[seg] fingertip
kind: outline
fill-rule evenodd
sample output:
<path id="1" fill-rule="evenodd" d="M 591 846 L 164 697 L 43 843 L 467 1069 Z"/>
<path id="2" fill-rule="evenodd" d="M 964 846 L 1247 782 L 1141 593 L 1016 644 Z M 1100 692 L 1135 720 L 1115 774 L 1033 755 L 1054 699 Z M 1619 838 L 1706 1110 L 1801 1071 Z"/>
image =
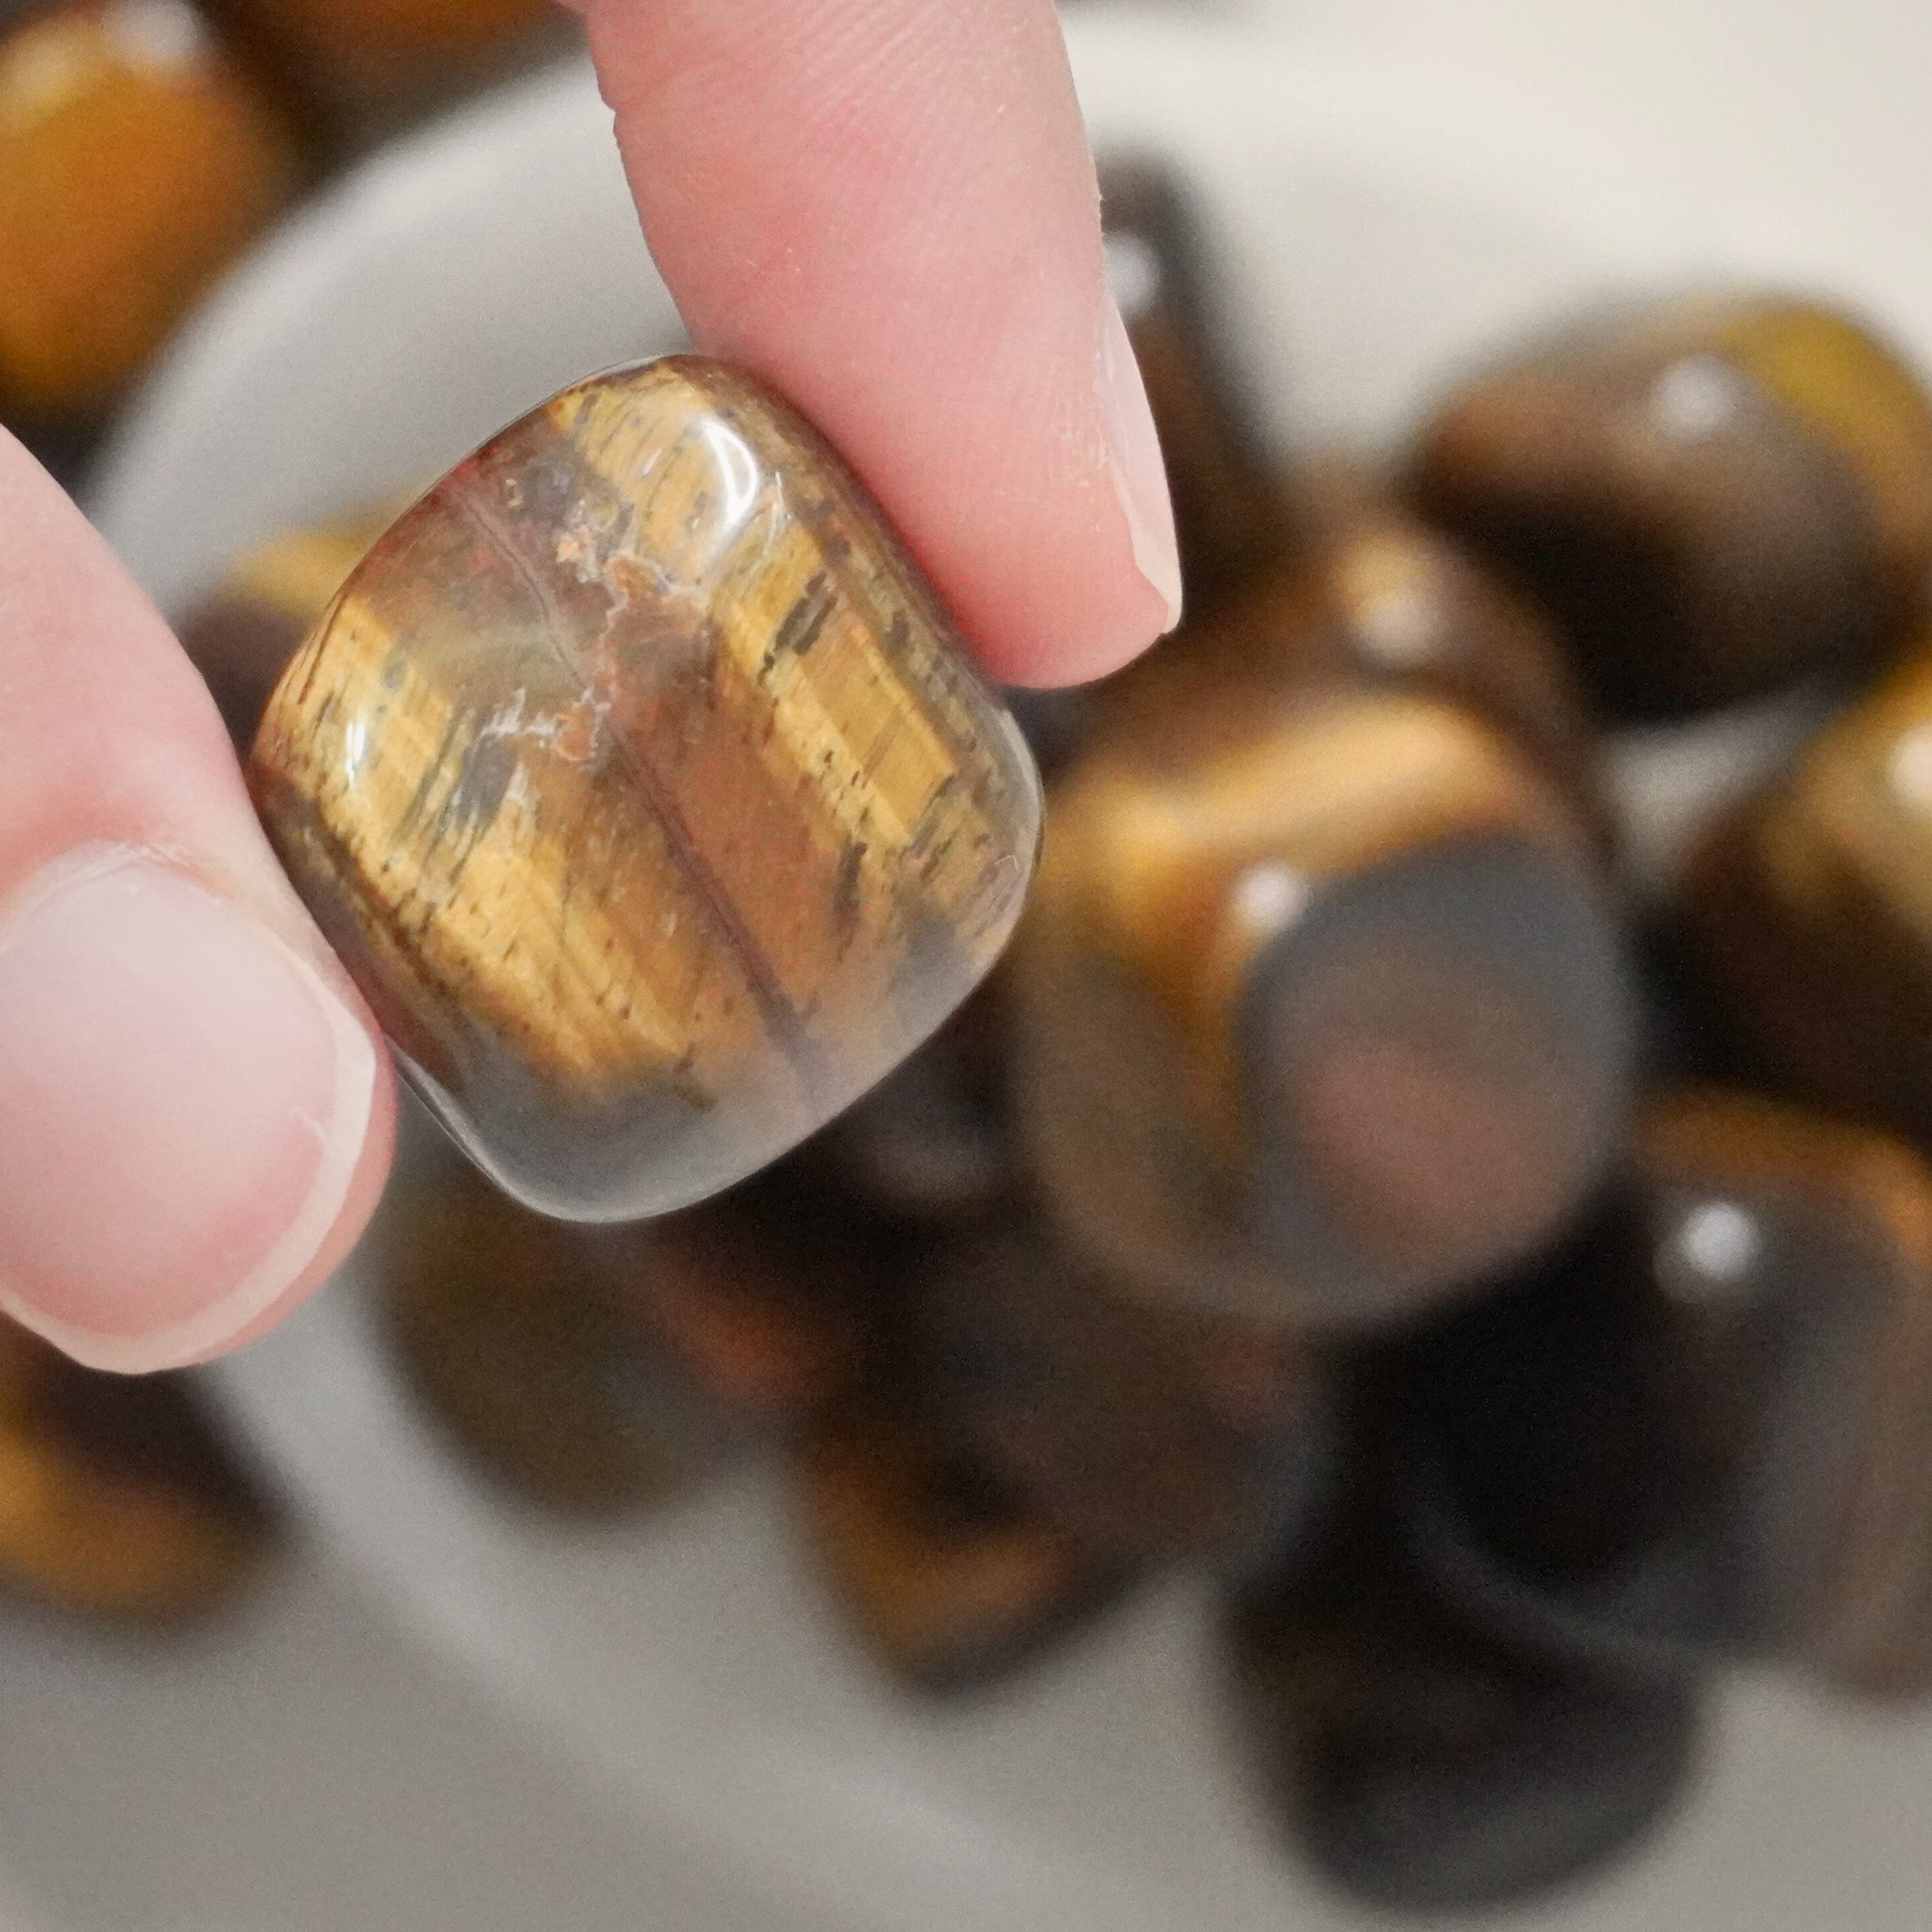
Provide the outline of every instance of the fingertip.
<path id="1" fill-rule="evenodd" d="M 386 1049 L 378 1051 L 376 1088 L 372 1096 L 367 1130 L 340 1211 L 309 1265 L 300 1270 L 285 1291 L 235 1332 L 190 1358 L 194 1364 L 216 1359 L 245 1346 L 274 1329 L 321 1289 L 351 1256 L 380 1200 L 394 1162 L 397 1127 L 397 1093 L 392 1064 Z"/>
<path id="2" fill-rule="evenodd" d="M 150 851 L 95 845 L 57 859 L 0 906 L 0 1086 L 16 1104 L 0 1137 L 0 1309 L 88 1367 L 140 1373 L 205 1359 L 260 1331 L 327 1276 L 360 1231 L 386 1171 L 393 1133 L 393 1079 L 386 1052 L 332 961 L 319 966 L 226 897 Z"/>
<path id="3" fill-rule="evenodd" d="M 1049 0 L 600 0 L 589 8 L 592 46 L 650 246 L 700 347 L 749 366 L 788 394 L 853 464 L 922 563 L 991 676 L 1039 686 L 1088 680 L 1124 664 L 1176 621 L 1179 579 L 1166 480 L 1146 394 L 1106 286 L 1096 184 L 1061 34 Z"/>
<path id="4" fill-rule="evenodd" d="M 1121 313 L 1111 293 L 1103 292 L 1101 335 L 1101 408 L 1115 489 L 1128 530 L 1133 567 L 1162 605 L 1158 635 L 1173 628 L 1181 617 L 1182 587 L 1174 516 L 1162 450 L 1147 391 Z"/>
<path id="5" fill-rule="evenodd" d="M 998 683 L 1021 688 L 1046 690 L 1090 683 L 1113 674 L 1138 658 L 1172 628 L 1177 618 L 1167 596 L 1137 570 L 1122 586 L 1106 621 L 1037 631 L 1014 629 L 981 633 L 973 652 L 987 674 Z"/>

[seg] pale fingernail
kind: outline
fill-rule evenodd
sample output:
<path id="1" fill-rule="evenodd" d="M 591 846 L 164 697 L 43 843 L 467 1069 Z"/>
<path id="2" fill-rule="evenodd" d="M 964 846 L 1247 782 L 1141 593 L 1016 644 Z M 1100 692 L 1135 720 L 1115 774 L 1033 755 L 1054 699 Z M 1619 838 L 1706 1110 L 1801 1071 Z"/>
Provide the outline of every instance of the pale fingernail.
<path id="1" fill-rule="evenodd" d="M 230 1340 L 275 1304 L 315 1259 L 343 1209 L 371 1116 L 378 1066 L 369 1035 L 307 962 L 242 911 L 146 853 L 117 846 L 88 846 L 48 867 L 0 906 L 0 1309 L 89 1366 L 141 1372 L 200 1358 Z"/>
<path id="2" fill-rule="evenodd" d="M 1103 283 L 1099 356 L 1101 412 L 1116 491 L 1127 521 L 1135 566 L 1167 607 L 1163 630 L 1172 628 L 1181 614 L 1181 582 L 1173 512 L 1163 457 L 1143 381 L 1117 302 Z"/>

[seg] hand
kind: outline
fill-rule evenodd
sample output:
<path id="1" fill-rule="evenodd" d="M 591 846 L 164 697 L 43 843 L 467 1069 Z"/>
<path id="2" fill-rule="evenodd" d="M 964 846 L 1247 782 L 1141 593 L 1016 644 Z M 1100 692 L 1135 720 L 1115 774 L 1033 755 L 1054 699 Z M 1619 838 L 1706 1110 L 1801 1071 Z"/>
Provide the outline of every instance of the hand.
<path id="1" fill-rule="evenodd" d="M 582 0 L 648 240 L 701 348 L 756 367 L 788 393 L 846 453 L 920 556 L 992 674 L 1023 683 L 1074 682 L 1115 668 L 1173 621 L 1179 595 L 1172 522 L 1152 424 L 1122 330 L 1105 293 L 1094 185 L 1049 0 Z M 281 1319 L 343 1260 L 374 1203 L 390 1162 L 393 1078 L 374 1024 L 272 861 L 208 697 L 164 624 L 77 512 L 19 447 L 0 435 L 0 1308 L 85 1362 L 132 1372 L 220 1354 Z"/>

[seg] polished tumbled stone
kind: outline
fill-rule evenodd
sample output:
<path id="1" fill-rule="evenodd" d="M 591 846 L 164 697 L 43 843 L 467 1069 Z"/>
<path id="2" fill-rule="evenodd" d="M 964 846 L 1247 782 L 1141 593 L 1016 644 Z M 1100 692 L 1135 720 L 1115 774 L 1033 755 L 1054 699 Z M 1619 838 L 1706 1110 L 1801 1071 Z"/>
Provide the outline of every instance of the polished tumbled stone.
<path id="1" fill-rule="evenodd" d="M 1598 1656 L 1673 1663 L 1737 1654 L 1784 1658 L 1845 1689 L 1922 1696 L 1932 1685 L 1932 1617 L 1927 1616 L 1932 1488 L 1924 1479 L 1932 1356 L 1932 1172 L 1908 1145 L 1878 1131 L 1736 1089 L 1684 1088 L 1652 1101 L 1637 1125 L 1627 1189 L 1567 1252 L 1508 1294 L 1424 1340 L 1405 1424 L 1409 1466 L 1419 1474 L 1418 1542 L 1449 1588 L 1492 1619 Z"/>
<path id="2" fill-rule="evenodd" d="M 1900 355 L 1854 319 L 1799 299 L 1744 293 L 1670 301 L 1590 318 L 1555 333 L 1452 398 L 1423 433 L 1411 464 L 1409 485 L 1422 508 L 1510 572 L 1549 609 L 1598 699 L 1617 715 L 1652 717 L 1709 709 L 1812 675 L 1857 674 L 1895 642 L 1918 611 L 1932 548 L 1932 400 Z"/>
<path id="3" fill-rule="evenodd" d="M 464 1146 L 509 1190 L 543 1211 L 593 1220 L 655 1213 L 704 1196 L 782 1153 L 872 1084 L 928 1035 L 989 968 L 1016 920 L 1038 842 L 1038 781 L 1016 727 L 968 666 L 953 626 L 861 486 L 809 426 L 754 379 L 719 364 L 678 356 L 590 379 L 533 411 L 449 475 L 374 545 L 278 686 L 253 750 L 251 783 L 284 865 L 379 1016 L 413 1081 Z"/>
<path id="4" fill-rule="evenodd" d="M 1932 638 L 1921 630 L 1900 667 L 1816 736 L 1788 772 L 1714 828 L 1690 866 L 1684 899 L 1695 956 L 1708 973 L 1721 1010 L 1777 1079 L 1833 1110 L 1886 1125 L 1922 1146 L 1932 1134 L 1932 1040 L 1923 1020 L 1932 965 L 1932 908 L 1926 893 L 1932 849 Z"/>
<path id="5" fill-rule="evenodd" d="M 1474 1289 L 1546 1244 L 1596 1186 L 1619 1139 L 1631 1072 L 1631 990 L 1590 831 L 1576 807 L 1502 733 L 1469 711 L 1336 662 L 1320 601 L 1284 614 L 1285 628 L 1223 642 L 1235 613 L 1172 639 L 1123 694 L 1053 792 L 1045 862 L 1011 964 L 1018 1114 L 1045 1208 L 1067 1246 L 1132 1295 L 1259 1322 L 1362 1329 Z"/>
<path id="6" fill-rule="evenodd" d="M 206 681 L 238 750 L 246 755 L 280 676 L 358 561 L 394 515 L 394 504 L 385 512 L 362 512 L 316 528 L 285 531 L 233 559 L 218 584 L 176 624 L 179 641 Z"/>
<path id="7" fill-rule="evenodd" d="M 0 409 L 11 424 L 41 427 L 92 417 L 116 400 L 211 282 L 297 192 L 304 171 L 296 133 L 247 66 L 217 44 L 187 5 L 61 4 L 0 9 Z"/>

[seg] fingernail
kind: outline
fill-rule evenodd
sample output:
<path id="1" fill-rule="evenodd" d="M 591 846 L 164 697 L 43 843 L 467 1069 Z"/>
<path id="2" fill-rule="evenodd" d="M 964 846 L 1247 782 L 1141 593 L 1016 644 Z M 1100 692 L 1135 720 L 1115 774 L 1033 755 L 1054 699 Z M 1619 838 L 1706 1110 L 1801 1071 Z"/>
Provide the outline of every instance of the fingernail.
<path id="1" fill-rule="evenodd" d="M 1116 300 L 1103 284 L 1099 362 L 1102 417 L 1117 495 L 1127 520 L 1135 566 L 1166 606 L 1165 632 L 1178 621 L 1181 609 L 1181 582 L 1173 512 L 1164 462 L 1144 384 Z"/>
<path id="2" fill-rule="evenodd" d="M 87 1365 L 132 1372 L 177 1365 L 220 1348 L 277 1302 L 315 1259 L 345 1202 L 370 1118 L 378 1067 L 369 1035 L 306 961 L 236 907 L 144 852 L 92 845 L 54 863 L 0 907 L 0 1309 Z"/>

